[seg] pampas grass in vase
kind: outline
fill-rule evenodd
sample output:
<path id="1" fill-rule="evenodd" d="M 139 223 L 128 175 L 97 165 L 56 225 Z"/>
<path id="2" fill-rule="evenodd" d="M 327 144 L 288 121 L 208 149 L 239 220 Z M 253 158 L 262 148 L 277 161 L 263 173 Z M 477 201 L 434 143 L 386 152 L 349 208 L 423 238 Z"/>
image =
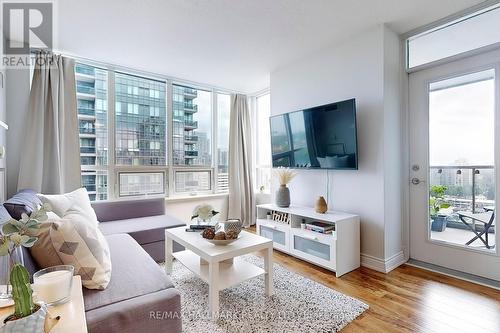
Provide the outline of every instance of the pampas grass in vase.
<path id="1" fill-rule="evenodd" d="M 296 175 L 297 173 L 287 168 L 280 167 L 276 169 L 275 168 L 274 173 L 278 178 L 280 185 L 279 189 L 276 193 L 276 205 L 280 207 L 284 207 L 285 208 L 290 206 L 290 192 L 287 186 Z"/>

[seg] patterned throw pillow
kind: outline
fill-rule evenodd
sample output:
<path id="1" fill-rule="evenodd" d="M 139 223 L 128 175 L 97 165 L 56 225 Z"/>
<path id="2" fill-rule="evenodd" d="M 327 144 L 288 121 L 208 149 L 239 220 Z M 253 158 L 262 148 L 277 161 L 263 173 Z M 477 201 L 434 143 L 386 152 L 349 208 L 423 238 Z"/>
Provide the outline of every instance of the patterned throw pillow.
<path id="1" fill-rule="evenodd" d="M 53 246 L 62 262 L 65 264 L 75 266 L 75 274 L 81 276 L 83 286 L 89 289 L 105 289 L 109 283 L 111 278 L 111 264 L 110 251 L 106 240 L 100 230 L 94 225 L 88 223 L 85 218 L 78 214 L 68 214 L 59 220 L 53 220 L 50 230 L 50 236 Z"/>

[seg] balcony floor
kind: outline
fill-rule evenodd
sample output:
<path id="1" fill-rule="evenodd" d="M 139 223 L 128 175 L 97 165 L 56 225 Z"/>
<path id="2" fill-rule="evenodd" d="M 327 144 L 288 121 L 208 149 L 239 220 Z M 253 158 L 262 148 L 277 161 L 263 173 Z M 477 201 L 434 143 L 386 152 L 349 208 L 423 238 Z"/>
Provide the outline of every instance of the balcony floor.
<path id="1" fill-rule="evenodd" d="M 472 231 L 454 228 L 447 228 L 442 232 L 431 231 L 431 239 L 434 240 L 445 241 L 445 242 L 457 245 L 464 245 L 471 239 L 475 236 Z M 494 251 L 494 249 L 487 249 L 482 241 L 478 239 L 469 245 L 468 247 L 490 251 Z M 490 246 L 495 244 L 495 233 L 489 233 L 488 237 L 488 241 Z"/>

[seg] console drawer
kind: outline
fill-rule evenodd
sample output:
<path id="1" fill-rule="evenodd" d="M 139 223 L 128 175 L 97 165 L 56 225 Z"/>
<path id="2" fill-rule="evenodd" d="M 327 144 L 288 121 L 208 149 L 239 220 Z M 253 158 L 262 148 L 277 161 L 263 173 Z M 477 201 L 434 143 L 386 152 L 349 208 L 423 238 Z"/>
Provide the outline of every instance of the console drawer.
<path id="1" fill-rule="evenodd" d="M 280 226 L 273 223 L 264 223 L 259 225 L 259 232 L 258 230 L 259 235 L 269 239 L 273 240 L 273 247 L 278 250 L 289 251 L 289 230 L 288 226 Z"/>

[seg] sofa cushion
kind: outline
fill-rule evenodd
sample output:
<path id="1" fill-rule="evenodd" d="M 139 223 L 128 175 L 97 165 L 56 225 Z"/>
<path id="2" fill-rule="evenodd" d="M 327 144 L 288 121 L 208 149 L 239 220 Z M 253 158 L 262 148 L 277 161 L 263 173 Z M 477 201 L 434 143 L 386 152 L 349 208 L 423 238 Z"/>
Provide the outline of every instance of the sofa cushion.
<path id="1" fill-rule="evenodd" d="M 121 220 L 104 222 L 100 223 L 99 226 L 104 235 L 116 234 L 121 233 L 126 233 L 130 235 L 140 244 L 146 244 L 164 240 L 164 230 L 167 228 L 171 228 L 185 225 L 185 223 L 167 215 L 157 215 L 155 216 L 151 216 L 139 218 Z"/>
<path id="2" fill-rule="evenodd" d="M 20 191 L 3 203 L 3 205 L 13 219 L 20 220 L 23 213 L 30 215 L 37 206 L 42 204 L 35 191 L 26 189 Z"/>
<path id="3" fill-rule="evenodd" d="M 105 290 L 93 290 L 83 289 L 85 309 L 87 311 L 125 300 L 159 291 L 165 289 L 174 287 L 172 283 L 165 273 L 160 267 L 129 235 L 123 234 L 105 236 L 109 245 L 113 267 L 113 271 L 110 282 Z"/>

